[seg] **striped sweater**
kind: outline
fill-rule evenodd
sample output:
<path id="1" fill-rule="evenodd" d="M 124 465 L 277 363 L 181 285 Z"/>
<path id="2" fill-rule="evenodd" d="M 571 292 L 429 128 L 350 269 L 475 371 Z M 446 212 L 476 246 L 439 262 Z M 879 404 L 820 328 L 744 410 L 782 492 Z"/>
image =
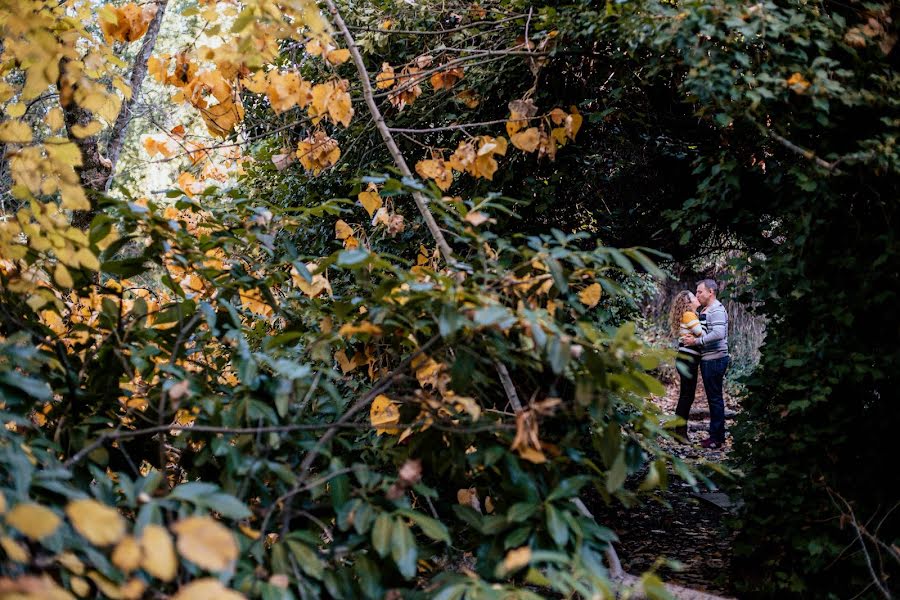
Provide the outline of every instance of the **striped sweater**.
<path id="1" fill-rule="evenodd" d="M 700 337 L 704 332 L 697 314 L 692 311 L 687 311 L 683 313 L 680 324 L 680 333 L 679 338 L 690 335 Z M 693 347 L 686 346 L 679 342 L 678 351 L 688 354 L 699 355 L 699 351 Z"/>

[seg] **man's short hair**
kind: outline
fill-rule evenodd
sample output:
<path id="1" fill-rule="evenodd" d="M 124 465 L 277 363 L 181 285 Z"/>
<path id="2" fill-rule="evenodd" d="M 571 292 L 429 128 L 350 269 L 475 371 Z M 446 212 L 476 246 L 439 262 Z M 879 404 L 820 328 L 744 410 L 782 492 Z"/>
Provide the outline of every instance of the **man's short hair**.
<path id="1" fill-rule="evenodd" d="M 713 279 L 708 278 L 697 282 L 697 285 L 703 284 L 707 289 L 715 295 L 717 295 L 718 291 L 718 286 L 717 282 Z"/>

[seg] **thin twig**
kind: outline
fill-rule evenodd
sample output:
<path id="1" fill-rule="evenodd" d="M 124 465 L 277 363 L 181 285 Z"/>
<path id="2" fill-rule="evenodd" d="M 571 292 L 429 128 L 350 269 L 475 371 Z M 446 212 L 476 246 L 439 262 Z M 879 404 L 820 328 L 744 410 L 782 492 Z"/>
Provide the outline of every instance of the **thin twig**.
<path id="1" fill-rule="evenodd" d="M 420 30 L 403 30 L 376 28 L 357 26 L 348 26 L 349 30 L 401 35 L 444 35 L 469 29 L 475 26 L 483 24 L 495 25 L 522 18 L 524 14 L 516 15 L 496 20 L 486 20 L 474 22 L 448 29 L 434 31 Z"/>

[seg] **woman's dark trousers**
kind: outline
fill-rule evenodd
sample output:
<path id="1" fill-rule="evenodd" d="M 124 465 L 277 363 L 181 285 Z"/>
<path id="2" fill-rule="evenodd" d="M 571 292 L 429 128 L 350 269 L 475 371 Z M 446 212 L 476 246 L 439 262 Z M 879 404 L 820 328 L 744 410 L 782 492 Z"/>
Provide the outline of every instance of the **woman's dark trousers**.
<path id="1" fill-rule="evenodd" d="M 687 440 L 687 422 L 689 418 L 691 407 L 695 397 L 698 378 L 698 368 L 700 361 L 700 356 L 679 351 L 676 360 L 676 368 L 678 371 L 680 383 L 679 396 L 676 411 L 676 415 L 682 418 L 686 423 L 677 427 L 675 433 Z"/>

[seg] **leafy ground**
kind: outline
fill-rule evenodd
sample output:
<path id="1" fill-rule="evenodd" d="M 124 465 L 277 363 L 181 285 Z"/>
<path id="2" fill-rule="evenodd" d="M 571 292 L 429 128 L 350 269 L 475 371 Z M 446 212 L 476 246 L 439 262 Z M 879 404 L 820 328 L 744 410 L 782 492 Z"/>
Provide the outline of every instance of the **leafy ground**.
<path id="1" fill-rule="evenodd" d="M 722 506 L 725 495 L 698 493 L 670 472 L 669 488 L 637 509 L 616 505 L 596 509 L 603 516 L 602 522 L 614 524 L 621 543 L 616 546 L 623 568 L 628 573 L 639 574 L 657 566 L 659 575 L 667 582 L 718 595 L 733 594 L 733 583 L 729 578 L 733 537 L 723 523 L 730 509 Z M 689 428 L 692 445 L 662 443 L 674 454 L 691 463 L 724 462 L 731 447 L 731 438 L 723 450 L 703 450 L 698 443 L 706 437 L 709 419 L 705 393 L 701 383 L 698 388 Z M 665 396 L 653 399 L 668 415 L 674 413 L 679 386 L 675 383 L 667 386 Z M 726 413 L 729 427 L 733 422 L 733 417 L 740 409 L 737 399 L 726 395 Z M 664 563 L 660 559 L 679 562 L 680 568 L 670 563 Z"/>

